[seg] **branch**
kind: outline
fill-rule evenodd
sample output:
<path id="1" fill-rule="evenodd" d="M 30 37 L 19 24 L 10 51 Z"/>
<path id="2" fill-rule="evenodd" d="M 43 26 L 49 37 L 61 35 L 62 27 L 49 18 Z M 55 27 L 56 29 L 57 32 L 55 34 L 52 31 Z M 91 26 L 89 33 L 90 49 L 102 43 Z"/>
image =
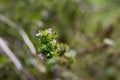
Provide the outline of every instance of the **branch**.
<path id="1" fill-rule="evenodd" d="M 0 14 L 0 20 L 7 24 L 11 27 L 15 28 L 19 33 L 22 37 L 24 41 L 31 51 L 33 55 L 36 55 L 36 50 L 34 46 L 30 40 L 26 33 L 22 28 L 12 21 L 4 16 Z M 44 66 L 36 61 L 34 58 L 31 58 L 31 61 L 34 67 L 36 67 L 40 72 L 45 73 L 46 71 L 46 70 L 45 66 Z M 14 59 L 13 61 L 15 61 Z"/>
<path id="2" fill-rule="evenodd" d="M 24 30 L 19 26 L 15 23 L 6 17 L 0 14 L 0 20 L 5 23 L 9 25 L 11 27 L 15 28 L 19 33 L 22 37 L 24 41 L 31 51 L 34 56 L 36 54 L 36 50 L 34 46 L 30 40 L 28 36 Z"/>
<path id="3" fill-rule="evenodd" d="M 19 72 L 23 72 L 30 80 L 35 80 L 33 76 L 27 71 L 26 71 L 20 62 L 14 54 L 5 43 L 5 42 L 1 37 L 0 40 L 0 47 L 6 54 L 9 58 L 14 64 Z"/>
<path id="4" fill-rule="evenodd" d="M 21 64 L 13 53 L 8 47 L 5 43 L 3 39 L 1 37 L 0 39 L 0 45 L 1 49 L 5 52 L 10 59 L 15 65 L 18 70 L 21 71 L 23 68 L 22 64 Z"/>
<path id="5" fill-rule="evenodd" d="M 76 57 L 78 58 L 89 53 L 91 53 L 99 50 L 108 48 L 108 45 L 104 43 L 101 44 L 92 46 L 89 48 L 85 49 L 80 52 L 78 52 Z"/>

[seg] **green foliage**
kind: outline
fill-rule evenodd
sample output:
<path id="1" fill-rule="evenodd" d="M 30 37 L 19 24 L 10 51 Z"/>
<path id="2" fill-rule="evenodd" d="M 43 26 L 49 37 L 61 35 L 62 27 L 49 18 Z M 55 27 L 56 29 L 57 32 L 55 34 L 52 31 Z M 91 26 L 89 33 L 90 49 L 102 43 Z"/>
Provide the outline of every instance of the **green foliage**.
<path id="1" fill-rule="evenodd" d="M 50 27 L 47 31 L 47 29 L 43 31 L 38 31 L 40 32 L 36 33 L 36 37 L 38 37 L 39 43 L 40 41 L 38 52 L 39 52 L 38 56 L 39 54 L 40 58 L 42 57 L 45 58 L 43 57 L 48 58 L 52 58 L 54 56 L 61 56 L 66 52 L 66 48 L 67 46 L 63 44 L 58 43 L 56 39 L 57 35 L 56 36 L 56 32 L 54 32 Z"/>
<path id="2" fill-rule="evenodd" d="M 24 42 L 22 38 L 19 34 L 14 28 L 10 27 L 10 25 L 6 24 L 0 20 L 0 37 L 4 38 L 6 41 L 11 50 L 12 50 L 23 65 L 35 78 L 37 80 L 41 79 L 46 80 L 70 80 L 72 76 L 73 77 L 79 77 L 72 80 L 94 80 L 92 79 L 101 80 L 107 80 L 114 79 L 119 80 L 120 78 L 120 34 L 120 15 L 119 17 L 120 11 L 120 0 L 58 0 L 4 0 L 0 0 L 0 13 L 16 23 L 17 24 L 22 28 L 23 28 L 28 35 L 31 41 L 32 41 L 38 52 L 38 55 L 42 54 L 42 59 L 44 54 L 44 58 L 49 58 L 49 59 L 41 61 L 38 59 L 39 63 L 43 63 L 47 69 L 50 74 L 46 73 L 45 74 L 41 74 L 37 68 L 33 66 L 33 64 L 31 60 L 30 60 L 32 55 L 29 53 L 31 53 L 27 46 Z M 0 48 L 0 61 L 1 61 L 0 68 L 0 80 L 14 80 L 21 79 L 18 74 L 14 75 L 15 73 L 13 69 L 15 69 L 15 67 L 9 60 L 3 53 Z M 100 44 L 105 43 L 106 38 L 113 43 L 114 46 L 110 45 L 106 48 L 98 49 L 98 50 L 94 50 L 95 49 L 96 45 L 100 46 Z M 113 26 L 112 32 L 105 37 L 104 36 L 106 34 L 101 34 L 108 28 L 109 24 Z M 46 29 L 50 27 L 56 30 L 57 33 L 57 37 L 53 29 L 52 34 L 48 34 L 48 29 Z M 77 51 L 77 55 L 82 52 L 86 52 L 81 56 L 75 60 L 75 55 Z M 36 38 L 34 35 L 39 29 L 40 31 L 42 35 L 41 35 Z M 61 76 L 60 77 L 56 76 L 54 71 L 56 71 L 60 72 Z M 73 49 L 73 50 L 69 49 L 65 44 L 58 43 L 60 42 L 65 43 L 70 46 L 69 47 Z M 51 43 L 54 40 L 58 41 L 55 44 Z M 91 52 L 86 51 L 92 49 L 95 51 Z M 67 67 L 67 71 L 63 69 L 63 67 Z M 101 36 L 103 36 L 103 40 L 101 40 Z M 71 63 L 76 62 L 75 65 Z M 38 68 L 42 69 L 40 65 Z M 68 75 L 68 74 L 73 74 L 69 76 Z M 3 69 L 6 68 L 7 66 L 7 69 Z M 6 76 L 7 73 L 7 78 Z M 52 77 L 50 76 L 53 75 Z"/>

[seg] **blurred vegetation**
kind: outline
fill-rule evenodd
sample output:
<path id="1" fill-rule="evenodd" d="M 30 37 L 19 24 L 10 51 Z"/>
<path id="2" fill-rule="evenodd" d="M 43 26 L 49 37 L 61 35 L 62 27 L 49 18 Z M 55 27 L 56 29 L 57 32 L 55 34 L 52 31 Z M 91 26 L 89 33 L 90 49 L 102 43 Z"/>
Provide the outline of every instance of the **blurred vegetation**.
<path id="1" fill-rule="evenodd" d="M 55 29 L 58 35 L 58 41 L 68 44 L 70 48 L 76 51 L 78 56 L 77 55 L 76 61 L 75 63 L 70 65 L 70 67 L 67 71 L 65 71 L 61 69 L 65 66 L 60 64 L 58 68 L 58 65 L 57 68 L 63 73 L 60 77 L 55 75 L 50 72 L 43 73 L 38 71 L 38 70 L 34 65 L 31 60 L 32 55 L 30 50 L 17 30 L 19 30 L 12 27 L 8 24 L 7 24 L 0 19 L 0 37 L 4 39 L 8 45 L 9 47 L 14 53 L 25 69 L 33 76 L 35 80 L 120 80 L 120 25 L 120 0 L 58 0 L 4 0 L 0 0 L 0 15 L 2 15 L 9 19 L 15 23 L 21 28 L 25 31 L 37 50 L 38 45 L 38 41 L 35 36 L 35 33 L 40 30 L 43 30 L 47 28 L 51 28 Z M 6 55 L 0 47 L 0 80 L 30 80 L 23 74 L 21 74 Z M 43 65 L 47 68 L 50 68 L 54 70 L 56 69 L 55 65 L 51 67 L 51 65 L 47 66 L 49 63 L 53 63 L 56 61 L 54 60 L 48 61 L 48 63 L 45 62 L 41 60 L 37 57 L 35 55 L 35 59 L 39 62 L 37 63 Z M 106 46 L 102 46 L 100 45 L 105 45 Z M 85 54 L 83 55 L 80 54 Z"/>

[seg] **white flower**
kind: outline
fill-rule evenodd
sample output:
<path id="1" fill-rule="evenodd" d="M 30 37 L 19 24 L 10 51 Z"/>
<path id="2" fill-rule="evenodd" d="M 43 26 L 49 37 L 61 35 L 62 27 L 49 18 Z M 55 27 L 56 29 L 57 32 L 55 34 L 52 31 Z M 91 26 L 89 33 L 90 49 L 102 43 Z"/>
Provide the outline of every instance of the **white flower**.
<path id="1" fill-rule="evenodd" d="M 36 37 L 40 36 L 41 34 L 40 30 L 37 34 L 36 32 Z"/>
<path id="2" fill-rule="evenodd" d="M 42 54 L 38 54 L 39 58 L 42 60 L 45 58 L 43 54 L 41 53 Z"/>
<path id="3" fill-rule="evenodd" d="M 48 30 L 48 34 L 51 34 L 52 33 L 52 29 L 50 27 Z"/>

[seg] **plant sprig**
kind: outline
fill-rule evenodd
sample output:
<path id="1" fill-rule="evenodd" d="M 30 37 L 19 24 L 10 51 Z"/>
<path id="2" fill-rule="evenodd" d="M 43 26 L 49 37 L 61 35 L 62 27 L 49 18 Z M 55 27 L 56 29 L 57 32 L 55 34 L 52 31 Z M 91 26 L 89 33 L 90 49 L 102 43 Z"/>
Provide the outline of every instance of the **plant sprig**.
<path id="1" fill-rule="evenodd" d="M 39 31 L 37 34 L 36 32 L 36 38 L 37 36 L 40 42 L 39 50 L 38 53 L 39 51 L 38 56 L 41 57 L 39 58 L 43 60 L 44 58 L 48 58 L 48 59 L 53 57 L 56 56 L 60 56 L 64 55 L 64 54 L 66 51 L 67 46 L 65 44 L 59 43 L 58 43 L 56 39 L 57 39 L 57 36 L 55 31 L 54 31 L 50 28 L 43 31 Z"/>

